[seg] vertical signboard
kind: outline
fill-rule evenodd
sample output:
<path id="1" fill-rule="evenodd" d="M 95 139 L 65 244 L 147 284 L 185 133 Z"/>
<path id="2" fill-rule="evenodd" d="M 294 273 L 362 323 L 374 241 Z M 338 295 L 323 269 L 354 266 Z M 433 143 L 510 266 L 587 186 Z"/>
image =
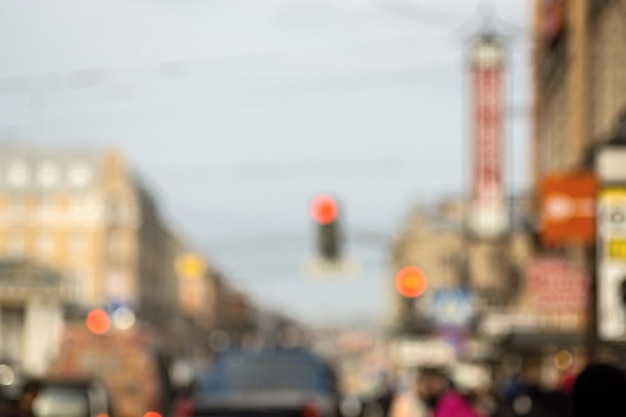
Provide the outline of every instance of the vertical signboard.
<path id="1" fill-rule="evenodd" d="M 600 340 L 607 342 L 626 341 L 626 310 L 623 300 L 622 286 L 626 279 L 626 187 L 605 189 L 600 192 L 598 200 L 598 283 L 598 336 Z"/>
<path id="2" fill-rule="evenodd" d="M 471 206 L 469 224 L 471 232 L 479 238 L 494 238 L 503 234 L 508 226 L 503 169 L 504 93 L 504 50 L 501 41 L 493 36 L 481 36 L 475 43 L 471 52 L 472 78 L 473 133 L 473 168 Z"/>

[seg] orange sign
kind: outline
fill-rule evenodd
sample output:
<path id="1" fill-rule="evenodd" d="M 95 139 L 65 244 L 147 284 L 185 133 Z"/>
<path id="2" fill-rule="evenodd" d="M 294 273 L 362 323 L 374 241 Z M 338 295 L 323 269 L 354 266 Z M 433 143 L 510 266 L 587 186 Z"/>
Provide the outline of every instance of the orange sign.
<path id="1" fill-rule="evenodd" d="M 540 208 L 541 234 L 544 244 L 551 246 L 559 246 L 572 243 L 589 244 L 595 240 L 596 230 L 595 203 L 596 205 L 597 179 L 593 173 L 586 172 L 551 176 L 544 179 L 540 186 Z"/>

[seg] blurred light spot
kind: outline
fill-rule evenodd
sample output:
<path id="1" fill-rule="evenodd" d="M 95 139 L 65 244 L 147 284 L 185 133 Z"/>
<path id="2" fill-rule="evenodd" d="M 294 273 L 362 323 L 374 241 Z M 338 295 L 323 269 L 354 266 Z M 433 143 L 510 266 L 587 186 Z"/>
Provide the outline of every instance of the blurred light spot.
<path id="1" fill-rule="evenodd" d="M 565 371 L 571 368 L 573 364 L 574 359 L 572 353 L 566 350 L 561 350 L 555 355 L 554 359 L 554 363 L 556 368 L 561 371 Z"/>
<path id="2" fill-rule="evenodd" d="M 116 327 L 122 330 L 127 330 L 133 327 L 136 321 L 136 317 L 133 311 L 128 308 L 124 307 L 118 309 L 113 312 L 113 322 Z"/>
<path id="3" fill-rule="evenodd" d="M 518 415 L 526 415 L 530 413 L 532 409 L 533 405 L 532 400 L 528 395 L 524 395 L 516 398 L 513 403 L 513 408 L 514 412 Z"/>
<path id="4" fill-rule="evenodd" d="M 415 267 L 405 267 L 399 271 L 396 277 L 396 287 L 398 292 L 403 296 L 409 298 L 415 298 L 421 296 L 426 290 L 428 285 L 426 275 L 419 269 Z"/>
<path id="5" fill-rule="evenodd" d="M 336 202 L 331 196 L 325 195 L 318 195 L 312 201 L 310 209 L 310 213 L 313 219 L 316 223 L 325 224 L 329 224 L 333 222 L 337 219 L 339 211 L 338 206 Z"/>
<path id="6" fill-rule="evenodd" d="M 99 334 L 103 334 L 109 331 L 111 325 L 109 316 L 105 311 L 98 309 L 92 311 L 87 315 L 86 322 L 87 327 L 92 333 Z"/>
<path id="7" fill-rule="evenodd" d="M 1 366 L 0 364 L 0 385 L 8 386 L 12 385 L 15 381 L 15 374 L 11 367 L 7 366 L 9 365 L 2 364 Z"/>
<path id="8" fill-rule="evenodd" d="M 157 412 L 151 411 L 144 414 L 144 417 L 163 417 Z"/>

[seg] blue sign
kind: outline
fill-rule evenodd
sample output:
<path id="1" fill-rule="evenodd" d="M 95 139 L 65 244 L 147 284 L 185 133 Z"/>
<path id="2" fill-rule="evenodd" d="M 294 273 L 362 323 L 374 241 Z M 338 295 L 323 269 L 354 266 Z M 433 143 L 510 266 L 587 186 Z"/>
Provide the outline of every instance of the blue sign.
<path id="1" fill-rule="evenodd" d="M 474 309 L 470 292 L 467 290 L 458 288 L 452 289 L 441 289 L 436 291 L 431 299 L 430 312 L 430 318 L 436 326 L 446 328 L 456 328 L 469 326 L 474 316 Z"/>

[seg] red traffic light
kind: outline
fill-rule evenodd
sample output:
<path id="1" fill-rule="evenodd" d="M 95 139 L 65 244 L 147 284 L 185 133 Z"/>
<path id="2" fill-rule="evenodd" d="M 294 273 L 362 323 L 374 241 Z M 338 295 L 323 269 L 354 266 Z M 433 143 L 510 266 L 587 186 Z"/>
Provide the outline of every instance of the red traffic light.
<path id="1" fill-rule="evenodd" d="M 337 202 L 329 195 L 317 195 L 312 201 L 310 208 L 310 212 L 311 216 L 315 222 L 324 225 L 332 223 L 336 220 L 339 214 L 339 210 Z"/>
<path id="2" fill-rule="evenodd" d="M 418 268 L 410 266 L 402 269 L 397 273 L 396 280 L 396 290 L 403 296 L 409 298 L 416 298 L 422 295 L 426 291 L 428 284 L 426 275 Z"/>
<path id="3" fill-rule="evenodd" d="M 111 322 L 108 314 L 104 310 L 96 309 L 89 312 L 86 319 L 86 325 L 89 331 L 95 334 L 102 335 L 109 331 L 111 326 Z"/>

